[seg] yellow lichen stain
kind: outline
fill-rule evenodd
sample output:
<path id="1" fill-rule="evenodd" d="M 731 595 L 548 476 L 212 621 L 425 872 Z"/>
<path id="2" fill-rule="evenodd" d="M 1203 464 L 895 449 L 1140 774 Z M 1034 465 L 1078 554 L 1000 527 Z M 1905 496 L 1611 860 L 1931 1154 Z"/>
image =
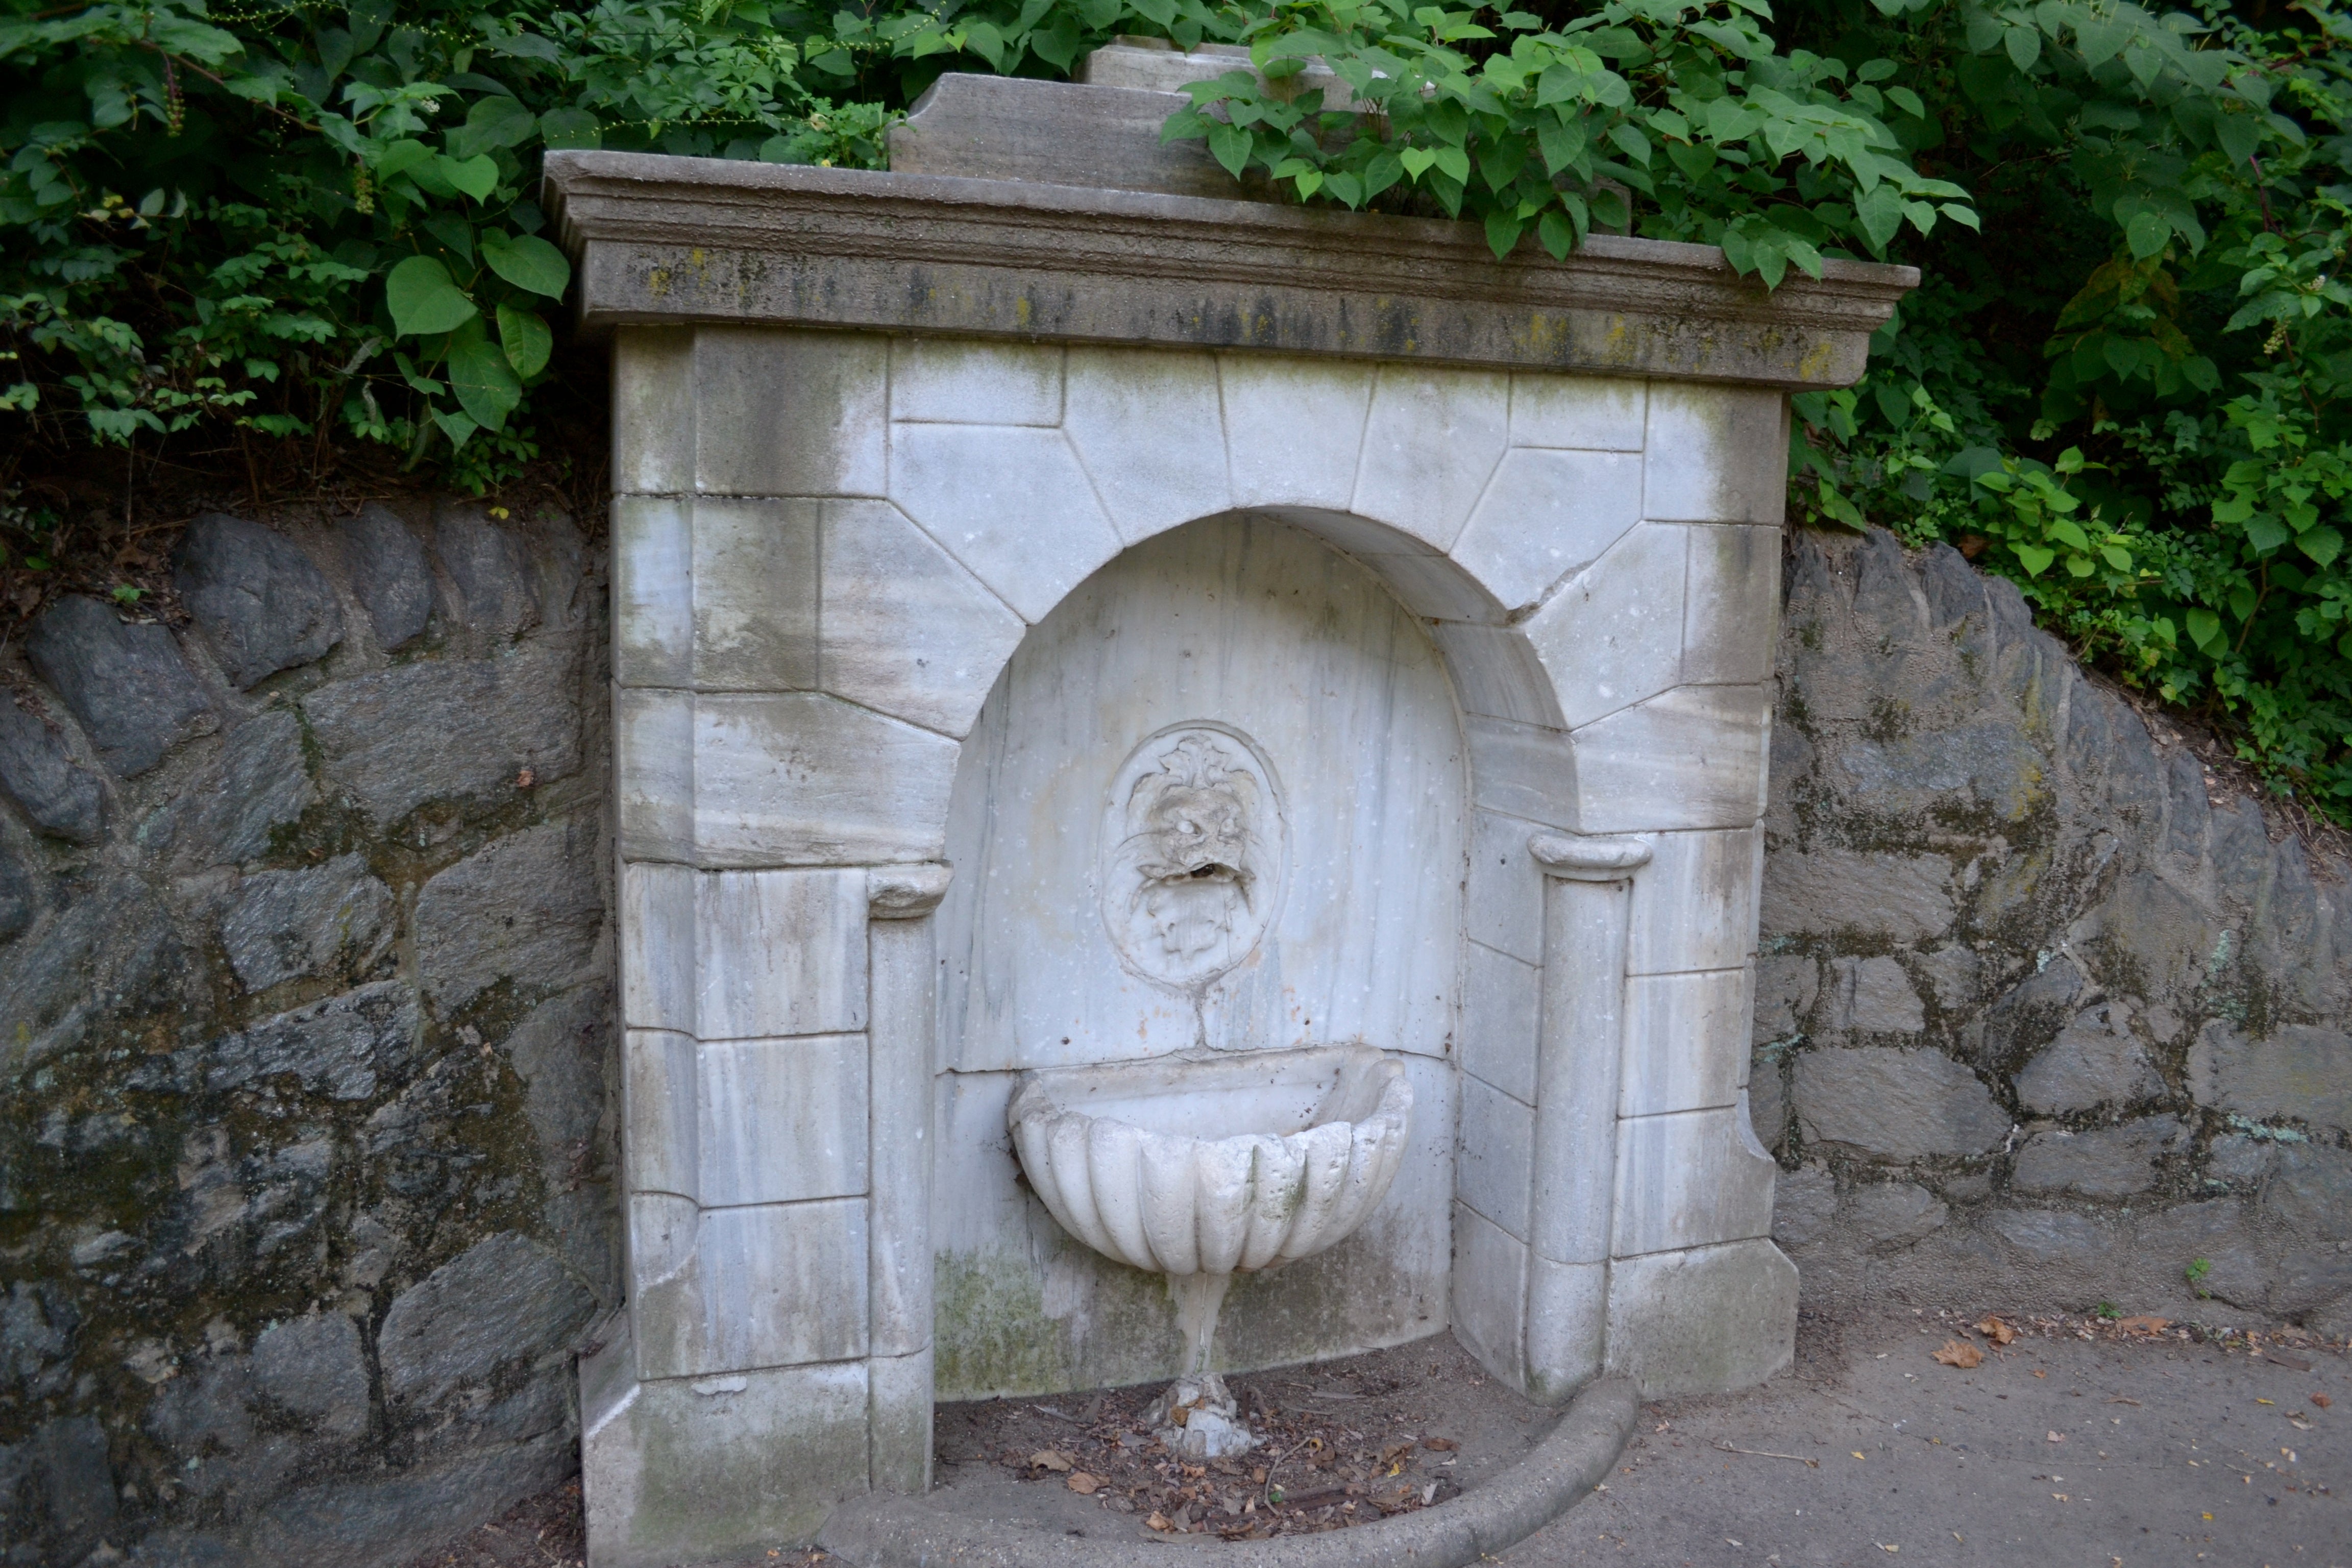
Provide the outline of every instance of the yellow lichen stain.
<path id="1" fill-rule="evenodd" d="M 1031 324 L 1033 312 L 1031 301 L 1026 296 L 1016 297 L 1014 307 L 1015 324 L 1019 327 L 1026 330 Z"/>
<path id="2" fill-rule="evenodd" d="M 648 292 L 656 299 L 665 297 L 668 293 L 671 279 L 670 271 L 666 268 L 655 268 L 648 272 L 646 280 Z"/>
<path id="3" fill-rule="evenodd" d="M 1798 378 L 1810 382 L 1821 378 L 1828 372 L 1834 356 L 1834 345 L 1827 340 L 1821 340 L 1812 344 L 1800 359 L 1797 368 Z"/>

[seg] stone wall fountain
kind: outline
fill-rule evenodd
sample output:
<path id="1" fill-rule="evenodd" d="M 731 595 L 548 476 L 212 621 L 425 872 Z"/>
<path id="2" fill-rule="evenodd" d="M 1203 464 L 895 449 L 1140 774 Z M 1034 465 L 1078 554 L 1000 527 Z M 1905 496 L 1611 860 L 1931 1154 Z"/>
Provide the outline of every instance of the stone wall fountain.
<path id="1" fill-rule="evenodd" d="M 1654 1394 L 1739 1387 L 1789 1359 L 1795 1275 L 1768 1238 L 1774 1168 L 1748 1129 L 1745 1082 L 1790 389 L 1850 384 L 1910 273 L 1840 262 L 1766 295 L 1707 249 L 1599 236 L 1564 265 L 1527 254 L 1497 266 L 1471 227 L 1227 200 L 1198 157 L 1157 142 L 1170 70 L 1215 73 L 1161 50 L 1107 49 L 1078 85 L 945 78 L 897 139 L 890 174 L 578 152 L 549 155 L 548 199 L 579 262 L 584 322 L 612 334 L 615 368 L 614 693 L 629 1301 L 582 1365 L 584 1481 L 596 1568 L 715 1561 L 812 1536 L 850 1500 L 926 1489 L 934 1400 L 1179 1380 L 1162 1405 L 1178 1444 L 1239 1441 L 1217 1373 L 1332 1357 L 1452 1330 L 1507 1384 L 1554 1404 L 1605 1373 Z"/>

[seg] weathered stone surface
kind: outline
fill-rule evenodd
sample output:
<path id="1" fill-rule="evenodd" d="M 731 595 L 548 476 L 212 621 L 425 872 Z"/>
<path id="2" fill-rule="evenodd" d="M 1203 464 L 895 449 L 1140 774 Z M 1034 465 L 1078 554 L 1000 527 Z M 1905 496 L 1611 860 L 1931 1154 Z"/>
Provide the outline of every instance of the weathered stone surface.
<path id="1" fill-rule="evenodd" d="M 405 522 L 378 503 L 371 503 L 341 525 L 345 561 L 353 594 L 368 613 L 378 645 L 388 651 L 398 648 L 425 630 L 433 605 L 433 583 L 423 544 Z"/>
<path id="2" fill-rule="evenodd" d="M 551 823 L 505 837 L 431 879 L 417 898 L 415 926 L 419 972 L 426 993 L 444 1012 L 457 1009 L 503 977 L 527 991 L 552 991 L 581 980 L 604 924 L 604 900 L 596 872 L 601 840 L 592 824 Z"/>
<path id="3" fill-rule="evenodd" d="M 77 1563 L 96 1548 L 117 1516 L 118 1500 L 109 1459 L 107 1434 L 96 1415 L 81 1415 L 52 1418 L 36 1428 L 16 1457 L 33 1481 L 34 1516 L 37 1525 L 28 1562 Z"/>
<path id="4" fill-rule="evenodd" d="M 1895 1159 L 1980 1153 L 1997 1145 L 2008 1131 L 2009 1120 L 1981 1082 L 1964 1067 L 1935 1050 L 1820 1049 L 1798 1057 L 1796 1099 L 1799 1121 L 1808 1140 L 1847 1144 L 1876 1155 Z"/>
<path id="5" fill-rule="evenodd" d="M 585 1322 L 595 1303 L 544 1246 L 515 1232 L 488 1237 L 394 1299 L 377 1338 L 387 1408 L 398 1418 L 414 1418 L 449 1401 L 468 1387 L 489 1384 L 501 1368 L 557 1352 Z"/>
<path id="6" fill-rule="evenodd" d="M 68 1292 L 54 1283 L 18 1279 L 12 1283 L 5 1297 L 0 1297 L 0 1384 L 38 1399 L 60 1393 L 71 1376 L 69 1359 L 81 1317 Z"/>
<path id="7" fill-rule="evenodd" d="M 2352 1131 L 2352 1037 L 2337 1029 L 2305 1025 L 2284 1025 L 2262 1040 L 2249 1040 L 2222 1019 L 2206 1023 L 2188 1057 L 2188 1085 L 2196 1101 L 2258 1120 L 2290 1116 L 2336 1131 Z"/>
<path id="8" fill-rule="evenodd" d="M 1784 1172 L 1777 1178 L 1772 1237 L 1784 1246 L 1801 1246 L 1817 1240 L 1828 1233 L 1835 1217 L 1837 1200 L 1835 1178 L 1826 1168 L 1811 1164 L 1791 1172 Z"/>
<path id="9" fill-rule="evenodd" d="M 2017 724 L 1996 721 L 1927 731 L 1890 742 L 1860 741 L 1838 754 L 1836 762 L 1844 787 L 1856 806 L 1906 817 L 1922 815 L 1930 807 L 1965 803 L 2006 824 L 2021 820 L 2047 795 L 2049 762 Z"/>
<path id="10" fill-rule="evenodd" d="M 173 946 L 170 917 L 142 880 L 124 872 L 106 868 L 58 884 L 59 905 L 31 931 L 0 952 L 0 1077 L 35 1064 L 70 1044 L 98 1019 L 139 1005 L 166 971 Z"/>
<path id="11" fill-rule="evenodd" d="M 35 669 L 64 700 L 108 766 L 123 776 L 135 776 L 152 767 L 173 745 L 194 732 L 209 712 L 209 702 L 168 630 L 159 624 L 128 625 L 108 605 L 83 595 L 67 595 L 38 617 L 25 646 Z"/>
<path id="12" fill-rule="evenodd" d="M 230 732 L 215 764 L 178 798 L 141 826 L 141 838 L 160 847 L 168 845 L 174 869 L 191 870 L 220 864 L 242 864 L 268 854 L 276 831 L 295 823 L 318 797 L 304 758 L 300 724 L 292 712 L 276 709 L 255 717 Z"/>
<path id="13" fill-rule="evenodd" d="M 2288 1144 L 2279 1148 L 2271 1172 L 2262 1187 L 2262 1211 L 2300 1232 L 2332 1241 L 2352 1237 L 2352 1152 L 2308 1144 Z"/>
<path id="14" fill-rule="evenodd" d="M 569 775 L 580 766 L 580 714 L 572 651 L 561 645 L 540 644 L 489 659 L 416 662 L 336 684 L 305 698 L 303 706 L 325 757 L 325 773 L 381 823 L 394 822 L 430 800 L 478 799 L 511 789 L 526 767 L 540 783 Z"/>
<path id="15" fill-rule="evenodd" d="M 104 790 L 99 779 L 74 763 L 63 734 L 27 706 L 21 696 L 0 694 L 0 787 L 14 798 L 35 826 L 54 836 L 80 843 L 96 842 L 103 830 Z"/>
<path id="16" fill-rule="evenodd" d="M 20 857 L 5 839 L 0 839 L 0 943 L 11 941 L 30 928 L 39 910 L 37 874 L 30 862 Z"/>
<path id="17" fill-rule="evenodd" d="M 509 1037 L 505 1052 L 525 1084 L 525 1110 L 539 1142 L 542 1165 L 552 1180 L 568 1180 L 593 1164 L 593 1142 L 606 1110 L 605 1064 L 612 1024 L 609 990 L 601 984 L 583 986 L 554 997 L 530 1013 Z"/>
<path id="18" fill-rule="evenodd" d="M 1763 888 L 1762 927 L 1772 933 L 1853 933 L 1903 942 L 1926 942 L 1950 929 L 1958 913 L 1950 891 L 1951 862 L 1942 856 L 1878 856 L 1824 847 L 1806 853 L 1784 852 L 1773 857 Z"/>
<path id="19" fill-rule="evenodd" d="M 2054 1209 L 2003 1209 L 1985 1215 L 1985 1226 L 2033 1261 L 2047 1264 L 2095 1264 L 2113 1246 L 2113 1237 L 2100 1223 L 2086 1215 Z"/>
<path id="20" fill-rule="evenodd" d="M 1948 1013 L 1958 1013 L 1979 999 L 1982 963 L 1974 950 L 1955 943 L 1928 953 L 1919 960 L 1918 967 L 1925 975 L 1939 1007 Z"/>
<path id="21" fill-rule="evenodd" d="M 2082 1011 L 2015 1079 L 2020 1102 L 2029 1110 L 2054 1113 L 2088 1110 L 2103 1104 L 2134 1102 L 2161 1094 L 2165 1086 L 2144 1046 L 2112 1005 L 2103 1005 Z"/>
<path id="22" fill-rule="evenodd" d="M 478 505 L 461 504 L 441 507 L 436 518 L 436 550 L 462 597 L 465 619 L 477 628 L 498 637 L 510 637 L 539 622 L 540 607 L 528 553 L 517 534 L 490 521 Z"/>
<path id="23" fill-rule="evenodd" d="M 2122 1197 L 2147 1190 L 2156 1184 L 2158 1158 L 2187 1148 L 2189 1129 L 2185 1121 L 2174 1117 L 2146 1117 L 2119 1126 L 2080 1132 L 2049 1131 L 2034 1134 L 2018 1150 L 2011 1182 L 2016 1191 L 2039 1194 L 2070 1193 L 2087 1197 Z"/>
<path id="24" fill-rule="evenodd" d="M 1898 1247 L 1916 1242 L 1942 1226 L 1949 1216 L 1947 1206 L 1924 1186 L 1906 1182 L 1872 1183 L 1856 1188 L 1848 1200 L 1846 1219 L 1862 1237 L 1874 1243 Z"/>
<path id="25" fill-rule="evenodd" d="M 230 681 L 247 689 L 274 673 L 320 658 L 341 638 L 341 607 L 325 576 L 290 540 L 257 523 L 218 513 L 205 513 L 192 522 L 176 553 L 174 582 L 183 602 L 205 633 Z"/>
<path id="26" fill-rule="evenodd" d="M 1917 1033 L 1926 1026 L 1925 1009 L 1902 965 L 1890 957 L 1864 959 L 1839 958 L 1832 965 L 1832 1001 L 1831 1027 L 1865 1033 Z"/>
<path id="27" fill-rule="evenodd" d="M 290 1077 L 302 1089 L 339 1100 L 372 1098 L 385 1080 L 397 1081 L 408 1070 L 420 1025 L 414 994 L 404 983 L 386 980 L 278 1015 L 245 1031 L 223 1037 L 204 1049 L 203 1086 L 213 1090 L 242 1089 L 281 1076 Z"/>
<path id="28" fill-rule="evenodd" d="M 309 869 L 261 872 L 245 879 L 222 922 L 221 940 L 238 979 L 248 990 L 259 991 L 284 981 L 320 972 L 347 953 L 355 969 L 367 969 L 389 943 L 393 900 L 390 889 L 369 872 L 362 857 L 352 853 Z"/>
<path id="29" fill-rule="evenodd" d="M 326 1436 L 343 1438 L 364 1436 L 371 1423 L 368 1368 L 359 1330 L 351 1319 L 337 1313 L 321 1313 L 273 1323 L 254 1339 L 250 1360 L 254 1385 L 259 1394 Z"/>
<path id="30" fill-rule="evenodd" d="M 1790 1038 L 1796 1035 L 1815 1004 L 1820 989 L 1820 966 L 1814 959 L 1799 955 L 1767 955 L 1758 959 L 1753 1033 L 1754 1042 L 1759 1046 Z"/>
<path id="31" fill-rule="evenodd" d="M 577 1463 L 569 1439 L 547 1437 L 374 1476 L 326 1481 L 293 1491 L 269 1507 L 252 1528 L 247 1563 L 338 1564 L 338 1568 L 394 1568 L 447 1541 L 463 1521 L 494 1519 L 514 1502 L 552 1485 Z"/>

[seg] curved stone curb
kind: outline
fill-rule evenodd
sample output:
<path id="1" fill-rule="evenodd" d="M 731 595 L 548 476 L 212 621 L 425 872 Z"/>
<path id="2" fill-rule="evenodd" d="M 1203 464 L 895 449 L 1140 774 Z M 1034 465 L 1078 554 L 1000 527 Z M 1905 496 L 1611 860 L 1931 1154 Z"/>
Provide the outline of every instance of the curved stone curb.
<path id="1" fill-rule="evenodd" d="M 1315 1535 L 1221 1546 L 1211 1552 L 1219 1568 L 1463 1568 L 1517 1543 L 1585 1498 L 1613 1466 L 1631 1436 L 1638 1392 L 1629 1379 L 1603 1379 L 1590 1384 L 1575 1398 L 1557 1426 L 1523 1459 L 1480 1488 L 1444 1505 L 1375 1523 Z M 1076 1540 L 999 1519 L 961 1517 L 918 1500 L 877 1494 L 838 1508 L 819 1534 L 818 1544 L 856 1568 L 1095 1568 L 1164 1558 L 1150 1540 Z"/>

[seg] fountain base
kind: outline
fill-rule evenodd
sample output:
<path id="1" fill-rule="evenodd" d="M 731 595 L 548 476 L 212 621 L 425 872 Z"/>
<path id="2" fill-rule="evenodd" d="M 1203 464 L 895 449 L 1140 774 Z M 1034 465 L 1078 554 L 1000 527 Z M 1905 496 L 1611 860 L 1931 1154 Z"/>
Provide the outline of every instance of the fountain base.
<path id="1" fill-rule="evenodd" d="M 1181 1377 L 1163 1391 L 1148 1409 L 1145 1419 L 1153 1433 L 1172 1452 L 1192 1460 L 1234 1457 L 1248 1451 L 1258 1443 L 1242 1421 L 1236 1403 L 1221 1377 L 1212 1372 Z"/>

